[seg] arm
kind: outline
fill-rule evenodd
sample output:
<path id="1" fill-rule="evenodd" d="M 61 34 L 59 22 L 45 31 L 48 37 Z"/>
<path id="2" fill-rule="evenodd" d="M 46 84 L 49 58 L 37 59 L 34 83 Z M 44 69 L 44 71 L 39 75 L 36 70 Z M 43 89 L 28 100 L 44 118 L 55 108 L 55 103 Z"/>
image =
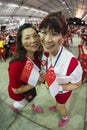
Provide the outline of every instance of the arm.
<path id="1" fill-rule="evenodd" d="M 18 94 L 23 93 L 29 91 L 32 87 L 33 89 L 33 86 L 28 84 L 26 85 L 24 85 L 19 88 L 15 89 L 16 88 L 12 88 L 12 91 L 16 94 Z M 42 71 L 41 70 L 40 74 L 37 84 L 38 85 L 44 82 L 45 73 Z"/>
<path id="2" fill-rule="evenodd" d="M 76 89 L 80 87 L 82 83 L 82 71 L 83 73 L 82 68 L 80 64 L 80 62 L 76 67 L 72 73 L 73 76 L 72 83 L 70 83 L 62 85 L 62 89 L 65 91 L 70 91 Z M 73 61 L 73 59 L 75 64 L 75 60 L 73 58 L 72 62 Z M 74 82 L 74 83 L 73 84 L 73 82 Z"/>
<path id="3" fill-rule="evenodd" d="M 76 89 L 80 87 L 82 83 L 82 80 L 81 80 L 75 84 L 69 83 L 70 84 L 61 85 L 63 90 L 66 91 L 70 91 Z"/>
<path id="4" fill-rule="evenodd" d="M 14 88 L 12 88 L 12 91 L 16 94 L 18 94 L 23 93 L 28 91 L 32 88 L 34 87 L 30 85 L 24 85 L 22 86 L 21 87 L 16 89 Z"/>

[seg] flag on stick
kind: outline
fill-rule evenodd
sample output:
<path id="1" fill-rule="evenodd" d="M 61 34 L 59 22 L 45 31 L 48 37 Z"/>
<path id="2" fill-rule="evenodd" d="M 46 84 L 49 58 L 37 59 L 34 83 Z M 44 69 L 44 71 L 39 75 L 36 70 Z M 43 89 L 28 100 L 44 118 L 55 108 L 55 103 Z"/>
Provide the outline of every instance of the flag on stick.
<path id="1" fill-rule="evenodd" d="M 23 69 L 20 79 L 25 82 L 33 86 L 36 86 L 37 82 L 39 78 L 39 69 L 34 63 L 31 59 L 28 58 Z"/>
<path id="2" fill-rule="evenodd" d="M 52 66 L 52 63 L 46 73 L 45 79 L 48 86 L 50 92 L 53 97 L 54 97 L 59 93 L 60 85 L 59 86 L 58 82 L 56 78 L 56 75 Z"/>

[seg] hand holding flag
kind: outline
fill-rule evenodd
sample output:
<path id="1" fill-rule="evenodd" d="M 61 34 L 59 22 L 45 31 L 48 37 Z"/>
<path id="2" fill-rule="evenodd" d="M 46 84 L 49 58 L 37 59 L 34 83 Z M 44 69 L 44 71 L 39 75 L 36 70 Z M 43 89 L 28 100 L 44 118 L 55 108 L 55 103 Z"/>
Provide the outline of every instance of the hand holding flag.
<path id="1" fill-rule="evenodd" d="M 62 92 L 62 88 L 58 83 L 58 82 L 56 78 L 56 75 L 52 66 L 52 64 L 51 64 L 47 72 L 46 73 L 45 79 L 49 89 L 52 96 L 55 97 L 61 90 Z"/>
<path id="2" fill-rule="evenodd" d="M 36 86 L 37 82 L 39 78 L 39 69 L 33 62 L 30 58 L 28 58 L 23 69 L 20 79 L 25 82 L 33 86 Z"/>

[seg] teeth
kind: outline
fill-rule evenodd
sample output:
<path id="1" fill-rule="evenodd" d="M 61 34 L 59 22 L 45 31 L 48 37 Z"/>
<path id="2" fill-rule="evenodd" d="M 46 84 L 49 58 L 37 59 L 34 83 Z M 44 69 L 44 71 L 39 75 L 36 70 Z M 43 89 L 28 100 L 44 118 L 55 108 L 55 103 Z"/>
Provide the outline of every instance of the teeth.
<path id="1" fill-rule="evenodd" d="M 33 46 L 37 46 L 37 44 L 31 44 L 31 48 Z"/>
<path id="2" fill-rule="evenodd" d="M 31 44 L 31 46 L 34 46 L 34 44 Z"/>

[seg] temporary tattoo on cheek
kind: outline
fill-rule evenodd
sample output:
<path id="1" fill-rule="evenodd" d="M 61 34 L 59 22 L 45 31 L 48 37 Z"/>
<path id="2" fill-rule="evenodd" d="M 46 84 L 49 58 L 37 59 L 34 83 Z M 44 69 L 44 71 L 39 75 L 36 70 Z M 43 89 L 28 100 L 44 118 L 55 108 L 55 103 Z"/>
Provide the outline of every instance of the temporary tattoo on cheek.
<path id="1" fill-rule="evenodd" d="M 58 44 L 60 45 L 62 41 L 61 39 L 58 39 Z"/>
<path id="2" fill-rule="evenodd" d="M 27 46 L 28 44 L 29 46 L 29 42 L 28 42 L 23 43 Z"/>

